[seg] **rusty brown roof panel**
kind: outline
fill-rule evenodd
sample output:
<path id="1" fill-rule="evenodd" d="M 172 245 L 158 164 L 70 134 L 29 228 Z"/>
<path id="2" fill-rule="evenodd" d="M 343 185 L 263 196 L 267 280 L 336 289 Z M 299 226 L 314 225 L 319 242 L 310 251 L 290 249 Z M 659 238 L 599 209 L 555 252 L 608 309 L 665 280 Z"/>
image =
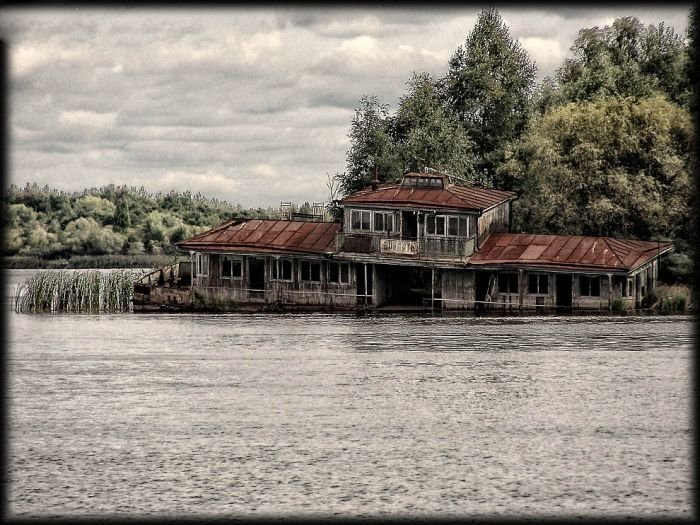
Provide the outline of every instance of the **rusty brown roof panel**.
<path id="1" fill-rule="evenodd" d="M 444 188 L 427 188 L 405 187 L 398 185 L 379 187 L 375 190 L 367 188 L 354 193 L 342 200 L 343 204 L 383 204 L 387 205 L 456 208 L 475 210 L 483 210 L 515 197 L 515 192 L 485 188 L 470 188 L 453 185 L 449 185 Z"/>
<path id="2" fill-rule="evenodd" d="M 555 268 L 599 270 L 632 270 L 673 247 L 671 243 L 660 243 L 649 241 L 632 241 L 600 237 L 542 235 L 533 236 L 526 234 L 493 233 L 489 236 L 477 253 L 470 258 L 469 263 L 477 265 L 502 264 L 523 264 L 545 266 Z"/>
<path id="3" fill-rule="evenodd" d="M 227 251 L 282 252 L 289 251 L 297 253 L 329 253 L 334 251 L 335 245 L 335 237 L 342 227 L 339 223 L 265 220 L 255 219 L 242 221 L 231 221 L 208 231 L 181 242 L 177 246 L 184 250 L 219 251 Z"/>

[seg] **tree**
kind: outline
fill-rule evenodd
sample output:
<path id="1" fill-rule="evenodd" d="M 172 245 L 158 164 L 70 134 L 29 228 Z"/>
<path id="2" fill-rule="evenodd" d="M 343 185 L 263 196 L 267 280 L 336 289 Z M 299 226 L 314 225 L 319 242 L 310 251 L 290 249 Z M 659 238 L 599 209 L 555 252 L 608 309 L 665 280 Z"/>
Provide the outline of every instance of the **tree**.
<path id="1" fill-rule="evenodd" d="M 564 99 L 568 101 L 591 100 L 595 98 L 608 96 L 641 98 L 650 96 L 654 93 L 662 93 L 675 102 L 687 105 L 690 86 L 687 73 L 688 53 L 682 37 L 662 23 L 646 27 L 633 17 L 624 17 L 615 20 L 611 26 L 582 29 L 571 50 L 575 58 L 565 60 L 564 64 L 557 73 L 557 78 L 561 86 Z"/>
<path id="2" fill-rule="evenodd" d="M 419 172 L 428 167 L 473 181 L 473 162 L 472 145 L 465 136 L 456 118 L 447 111 L 441 103 L 436 84 L 427 73 L 415 74 L 408 83 L 408 94 L 401 98 L 396 116 L 392 120 L 390 134 L 393 140 L 395 156 L 399 161 L 403 173 L 412 171 Z"/>
<path id="3" fill-rule="evenodd" d="M 520 136 L 526 128 L 530 114 L 530 101 L 534 87 L 536 67 L 520 44 L 512 39 L 507 28 L 496 9 L 490 8 L 480 13 L 474 29 L 468 36 L 464 45 L 458 48 L 449 62 L 449 72 L 441 82 L 446 100 L 463 126 L 468 138 L 474 143 L 477 160 L 475 168 L 486 184 L 499 184 L 496 175 L 496 168 L 502 160 L 505 145 Z"/>
<path id="4" fill-rule="evenodd" d="M 563 234 L 603 235 L 645 239 L 671 238 L 689 239 L 695 227 L 689 207 L 691 191 L 690 160 L 693 153 L 693 130 L 688 113 L 661 95 L 640 100 L 629 98 L 606 98 L 588 102 L 573 102 L 552 110 L 536 120 L 505 167 L 516 178 L 521 195 L 514 205 L 515 229 Z"/>
<path id="5" fill-rule="evenodd" d="M 396 160 L 393 156 L 392 147 L 387 131 L 389 113 L 387 105 L 380 104 L 376 97 L 365 97 L 361 99 L 352 121 L 349 136 L 351 145 L 346 157 L 347 165 L 346 172 L 336 175 L 339 186 L 339 190 L 342 195 L 347 195 L 368 186 L 373 179 L 376 166 L 380 180 L 385 181 L 394 180 L 401 175 L 400 169 Z"/>

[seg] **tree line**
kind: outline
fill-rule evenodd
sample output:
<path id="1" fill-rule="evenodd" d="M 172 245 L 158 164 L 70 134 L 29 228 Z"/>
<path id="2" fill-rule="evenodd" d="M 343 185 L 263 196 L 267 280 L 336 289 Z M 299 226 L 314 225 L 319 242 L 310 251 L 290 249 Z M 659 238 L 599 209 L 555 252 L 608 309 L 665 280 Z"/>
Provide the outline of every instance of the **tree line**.
<path id="1" fill-rule="evenodd" d="M 633 16 L 616 19 L 610 26 L 581 29 L 571 49 L 572 57 L 565 60 L 553 77 L 536 84 L 536 66 L 519 43 L 513 39 L 497 10 L 492 8 L 481 11 L 475 26 L 451 57 L 442 78 L 414 72 L 394 113 L 374 95 L 361 98 L 350 127 L 346 171 L 333 176 L 341 197 L 369 185 L 377 169 L 380 182 L 398 182 L 404 173 L 431 168 L 451 175 L 456 183 L 514 190 L 520 195 L 513 205 L 514 231 L 674 241 L 675 251 L 668 259 L 669 270 L 675 280 L 687 281 L 693 272 L 691 249 L 696 228 L 694 187 L 691 176 L 696 161 L 692 115 L 697 114 L 695 59 L 697 43 L 697 9 L 690 11 L 688 34 L 683 36 L 663 24 L 645 26 Z"/>
<path id="2" fill-rule="evenodd" d="M 3 197 L 4 255 L 38 257 L 50 259 L 70 258 L 76 256 L 166 254 L 174 253 L 174 244 L 233 218 L 279 218 L 279 210 L 269 208 L 245 209 L 240 206 L 189 192 L 148 193 L 144 188 L 111 185 L 70 193 L 33 183 L 22 188 L 12 185 Z"/>

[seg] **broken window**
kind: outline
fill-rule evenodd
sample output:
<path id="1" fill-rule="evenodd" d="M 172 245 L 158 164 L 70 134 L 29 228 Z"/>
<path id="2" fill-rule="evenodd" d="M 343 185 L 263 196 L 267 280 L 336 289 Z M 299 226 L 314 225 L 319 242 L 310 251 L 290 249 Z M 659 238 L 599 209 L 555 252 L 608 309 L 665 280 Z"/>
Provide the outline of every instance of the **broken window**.
<path id="1" fill-rule="evenodd" d="M 528 283 L 528 294 L 548 294 L 548 274 L 529 274 Z"/>
<path id="2" fill-rule="evenodd" d="M 498 277 L 498 285 L 499 293 L 510 294 L 514 294 L 518 293 L 518 274 L 514 272 L 499 272 Z"/>
<path id="3" fill-rule="evenodd" d="M 239 258 L 228 256 L 223 256 L 221 264 L 221 278 L 226 279 L 232 279 L 241 278 L 242 274 L 242 262 Z"/>
<path id="4" fill-rule="evenodd" d="M 580 296 L 599 297 L 600 295 L 600 277 L 598 276 L 590 277 L 592 276 L 579 276 L 579 288 Z"/>

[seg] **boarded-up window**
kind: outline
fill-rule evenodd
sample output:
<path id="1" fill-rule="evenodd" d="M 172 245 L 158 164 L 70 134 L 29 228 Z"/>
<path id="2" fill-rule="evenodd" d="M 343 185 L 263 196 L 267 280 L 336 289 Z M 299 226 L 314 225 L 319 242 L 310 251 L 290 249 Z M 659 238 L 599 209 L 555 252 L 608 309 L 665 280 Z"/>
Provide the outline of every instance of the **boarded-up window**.
<path id="1" fill-rule="evenodd" d="M 349 263 L 329 262 L 329 282 L 339 284 L 349 284 Z"/>
<path id="2" fill-rule="evenodd" d="M 548 294 L 548 275 L 544 274 L 529 274 L 528 283 L 528 294 Z"/>
<path id="3" fill-rule="evenodd" d="M 599 297 L 600 295 L 600 280 L 599 276 L 589 277 L 591 276 L 579 276 L 579 290 L 580 296 Z"/>
<path id="4" fill-rule="evenodd" d="M 221 279 L 234 279 L 241 278 L 242 274 L 242 263 L 239 258 L 227 256 L 223 256 L 221 263 Z"/>
<path id="5" fill-rule="evenodd" d="M 513 272 L 499 272 L 498 277 L 498 283 L 499 293 L 512 294 L 518 293 L 518 274 Z"/>
<path id="6" fill-rule="evenodd" d="M 302 281 L 319 282 L 321 281 L 321 263 L 313 261 L 301 261 L 301 269 L 300 267 Z"/>

